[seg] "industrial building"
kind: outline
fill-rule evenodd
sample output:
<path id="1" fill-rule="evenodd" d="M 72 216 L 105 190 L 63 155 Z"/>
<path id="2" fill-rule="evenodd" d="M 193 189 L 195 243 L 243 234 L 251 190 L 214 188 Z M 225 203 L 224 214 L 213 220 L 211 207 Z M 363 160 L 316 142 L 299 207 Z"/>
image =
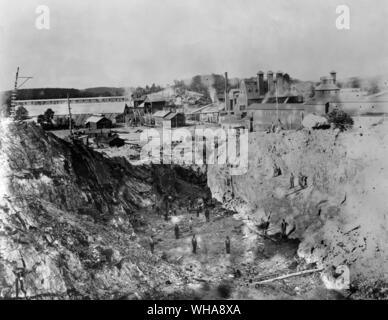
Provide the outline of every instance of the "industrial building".
<path id="1" fill-rule="evenodd" d="M 245 126 L 250 128 L 254 131 L 265 130 L 269 128 L 273 124 L 278 125 L 280 124 L 283 129 L 288 130 L 297 129 L 302 126 L 302 122 L 306 113 L 305 106 L 302 104 L 289 104 L 285 103 L 276 105 L 272 103 L 256 103 L 250 105 L 247 110 L 247 117 L 244 119 L 249 120 L 249 126 Z"/>
<path id="2" fill-rule="evenodd" d="M 275 77 L 273 71 L 268 71 L 266 79 L 263 72 L 260 70 L 255 78 L 241 80 L 238 89 L 233 89 L 228 92 L 228 100 L 225 111 L 220 113 L 220 121 L 222 124 L 231 123 L 248 128 L 255 130 L 261 130 L 266 129 L 274 123 L 282 123 L 284 128 L 293 129 L 300 127 L 302 121 L 305 113 L 305 109 L 303 105 L 303 96 L 296 91 L 292 86 L 290 76 L 280 71 L 276 72 Z"/>
<path id="3" fill-rule="evenodd" d="M 126 104 L 130 103 L 130 99 L 125 96 L 118 96 L 114 97 L 104 97 L 82 98 L 71 98 L 69 99 L 73 121 L 76 127 L 80 127 L 84 125 L 87 119 L 91 116 L 98 114 L 103 115 L 107 118 L 114 124 L 117 122 L 121 121 L 122 117 L 120 117 L 124 112 Z M 68 99 L 42 99 L 40 100 L 16 100 L 16 106 L 22 106 L 27 109 L 29 117 L 30 117 L 36 121 L 38 116 L 43 114 L 48 109 L 54 110 L 54 123 L 60 123 L 66 121 L 69 116 Z"/>
<path id="4" fill-rule="evenodd" d="M 246 79 L 240 81 L 239 89 L 229 93 L 230 105 L 230 111 L 234 113 L 244 112 L 251 104 L 258 103 L 302 103 L 303 99 L 302 95 L 297 93 L 293 87 L 292 89 L 289 74 L 283 74 L 280 70 L 276 74 L 276 79 L 272 71 L 267 71 L 267 78 L 264 80 L 264 72 L 260 71 L 257 74 L 256 78 Z"/>
<path id="5" fill-rule="evenodd" d="M 342 89 L 338 87 L 336 77 L 336 72 L 332 71 L 329 77 L 321 77 L 321 82 L 314 90 L 314 95 L 312 98 L 305 102 L 305 110 L 311 113 L 326 114 L 336 108 L 343 110 L 352 116 L 376 116 L 386 114 L 388 113 L 388 92 L 382 92 L 370 95 L 358 88 L 346 88 Z"/>
<path id="6" fill-rule="evenodd" d="M 220 111 L 224 110 L 226 104 L 222 103 L 218 102 L 219 103 L 213 103 L 199 108 L 194 110 L 186 115 L 188 121 L 189 120 L 199 122 L 218 123 L 219 121 Z"/>

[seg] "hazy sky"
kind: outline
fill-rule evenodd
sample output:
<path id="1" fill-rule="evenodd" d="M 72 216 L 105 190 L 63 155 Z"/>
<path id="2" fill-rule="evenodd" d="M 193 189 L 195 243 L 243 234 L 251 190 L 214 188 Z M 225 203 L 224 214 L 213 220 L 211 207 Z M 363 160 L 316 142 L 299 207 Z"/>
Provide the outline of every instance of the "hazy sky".
<path id="1" fill-rule="evenodd" d="M 134 86 L 155 83 L 164 85 L 176 79 L 185 79 L 197 74 L 222 73 L 227 70 L 231 77 L 247 77 L 255 75 L 258 70 L 281 70 L 296 78 L 315 80 L 335 68 L 339 78 L 357 75 L 385 74 L 388 68 L 388 1 L 384 0 L 195 0 L 84 0 L 77 1 L 17 0 L 0 0 L 0 90 L 12 88 L 16 67 L 20 66 L 22 75 L 31 75 L 35 78 L 26 87 L 69 87 L 82 88 L 96 86 Z M 347 4 L 350 9 L 350 30 L 337 30 L 335 23 L 337 17 L 336 5 Z M 38 30 L 35 26 L 37 5 L 47 5 L 50 10 L 50 30 Z"/>

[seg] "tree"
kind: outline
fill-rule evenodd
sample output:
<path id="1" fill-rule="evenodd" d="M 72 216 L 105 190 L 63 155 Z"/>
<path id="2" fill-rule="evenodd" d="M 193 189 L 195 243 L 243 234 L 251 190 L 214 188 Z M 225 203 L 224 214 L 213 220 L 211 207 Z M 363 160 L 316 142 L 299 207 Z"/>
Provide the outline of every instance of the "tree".
<path id="1" fill-rule="evenodd" d="M 361 88 L 361 82 L 359 78 L 355 77 L 354 77 L 350 79 L 350 87 L 353 88 Z"/>
<path id="2" fill-rule="evenodd" d="M 22 106 L 20 106 L 16 109 L 15 114 L 15 120 L 26 120 L 28 117 L 28 113 L 27 109 Z"/>
<path id="3" fill-rule="evenodd" d="M 54 111 L 50 108 L 49 108 L 44 112 L 44 116 L 43 114 L 45 121 L 45 122 L 50 123 L 52 123 L 52 121 L 54 117 Z"/>
<path id="4" fill-rule="evenodd" d="M 204 96 L 208 98 L 210 97 L 209 94 L 208 88 L 202 83 L 202 80 L 200 75 L 197 75 L 193 77 L 191 83 L 189 87 L 189 90 L 203 94 Z"/>
<path id="5" fill-rule="evenodd" d="M 214 81 L 213 86 L 218 94 L 220 93 L 224 93 L 225 91 L 225 77 L 221 75 L 217 74 L 212 74 Z"/>
<path id="6" fill-rule="evenodd" d="M 368 94 L 374 94 L 379 93 L 380 90 L 378 82 L 376 80 L 372 80 L 370 83 L 368 90 Z"/>
<path id="7" fill-rule="evenodd" d="M 288 73 L 285 73 L 283 76 L 284 81 L 290 83 L 291 83 L 291 78 Z"/>
<path id="8" fill-rule="evenodd" d="M 327 116 L 328 121 L 329 123 L 334 125 L 334 128 L 338 128 L 342 131 L 343 131 L 353 126 L 354 122 L 350 115 L 343 111 L 336 108 L 331 111 Z"/>
<path id="9" fill-rule="evenodd" d="M 310 98 L 314 97 L 315 93 L 315 88 L 313 84 L 310 84 L 309 88 L 307 90 L 307 96 Z"/>
<path id="10" fill-rule="evenodd" d="M 38 115 L 37 120 L 38 124 L 42 125 L 42 127 L 45 121 L 45 119 L 44 115 L 40 114 L 42 115 Z"/>

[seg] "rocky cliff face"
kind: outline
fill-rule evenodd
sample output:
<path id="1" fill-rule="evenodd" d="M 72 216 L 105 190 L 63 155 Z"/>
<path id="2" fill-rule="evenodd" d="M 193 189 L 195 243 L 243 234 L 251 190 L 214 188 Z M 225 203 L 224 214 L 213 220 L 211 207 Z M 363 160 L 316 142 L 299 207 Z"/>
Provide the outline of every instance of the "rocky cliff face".
<path id="1" fill-rule="evenodd" d="M 388 281 L 388 254 L 387 249 L 388 231 L 386 201 L 388 194 L 387 182 L 388 144 L 387 122 L 377 125 L 358 127 L 350 132 L 340 133 L 334 130 L 287 132 L 276 134 L 254 133 L 250 135 L 249 148 L 249 170 L 245 175 L 234 176 L 228 181 L 225 174 L 229 168 L 224 167 L 208 166 L 208 183 L 213 195 L 219 199 L 225 198 L 228 202 L 228 206 L 247 215 L 249 219 L 259 223 L 261 219 L 271 214 L 271 233 L 280 233 L 282 218 L 288 222 L 287 233 L 295 229 L 290 236 L 302 240 L 297 253 L 308 261 L 324 267 L 343 264 L 349 266 L 351 285 L 374 287 L 375 283 L 383 283 Z M 307 188 L 301 189 L 298 185 L 298 172 L 307 176 Z M 295 176 L 296 189 L 289 189 L 291 171 Z M 281 169 L 274 175 L 275 168 Z"/>
<path id="2" fill-rule="evenodd" d="M 160 286 L 162 291 L 166 281 L 175 284 L 169 287 L 170 293 L 182 286 L 182 275 L 173 267 L 143 249 L 137 242 L 132 226 L 133 212 L 151 203 L 157 195 L 157 187 L 153 182 L 154 169 L 147 167 L 133 167 L 123 159 L 109 159 L 80 145 L 67 143 L 31 124 L 10 122 L 1 120 L 0 180 L 0 298 L 13 298 L 18 291 L 19 297 L 27 296 L 33 298 L 133 298 L 146 296 Z M 21 289 L 20 273 L 22 277 L 25 294 Z"/>

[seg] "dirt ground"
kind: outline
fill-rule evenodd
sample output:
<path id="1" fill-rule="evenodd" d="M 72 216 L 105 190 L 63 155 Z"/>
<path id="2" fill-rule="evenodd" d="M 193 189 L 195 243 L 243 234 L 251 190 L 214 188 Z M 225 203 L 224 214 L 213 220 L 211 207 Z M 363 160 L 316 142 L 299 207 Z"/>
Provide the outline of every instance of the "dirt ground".
<path id="1" fill-rule="evenodd" d="M 240 299 L 334 299 L 343 298 L 340 294 L 326 290 L 318 274 L 299 276 L 267 284 L 257 285 L 255 283 L 262 280 L 307 269 L 314 269 L 313 265 L 306 265 L 297 258 L 296 252 L 299 243 L 294 240 L 284 240 L 277 234 L 266 237 L 256 228 L 249 223 L 249 218 L 236 214 L 225 209 L 219 203 L 210 209 L 210 222 L 206 222 L 203 209 L 197 217 L 197 211 L 188 208 L 189 198 L 172 204 L 172 211 L 176 210 L 176 215 L 169 216 L 169 221 L 165 221 L 164 216 L 149 208 L 139 212 L 136 218 L 139 223 L 135 224 L 135 231 L 140 238 L 141 245 L 150 250 L 148 236 L 153 235 L 156 243 L 154 254 L 159 256 L 171 263 L 178 265 L 187 276 L 188 287 L 195 290 L 197 299 L 223 299 L 227 298 Z M 197 254 L 192 253 L 191 240 L 194 232 L 198 242 Z M 231 253 L 226 255 L 225 246 L 226 235 L 231 238 Z M 181 232 L 179 239 L 175 238 L 174 227 L 177 223 Z M 193 218 L 193 230 L 189 231 L 189 218 Z M 186 202 L 186 206 L 181 205 Z"/>

